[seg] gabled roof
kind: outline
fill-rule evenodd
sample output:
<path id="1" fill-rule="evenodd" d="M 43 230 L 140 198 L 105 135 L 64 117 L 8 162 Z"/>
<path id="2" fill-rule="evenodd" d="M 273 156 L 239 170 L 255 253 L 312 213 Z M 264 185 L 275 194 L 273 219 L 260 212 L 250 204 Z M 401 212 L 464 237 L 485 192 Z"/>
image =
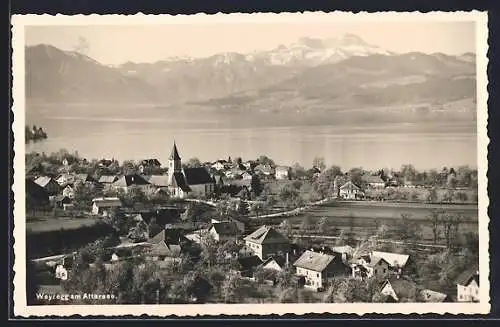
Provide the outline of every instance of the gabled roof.
<path id="1" fill-rule="evenodd" d="M 181 246 L 178 244 L 168 244 L 164 241 L 162 241 L 158 243 L 154 245 L 154 246 L 151 250 L 151 254 L 153 255 L 160 256 L 164 256 L 179 257 L 181 253 Z"/>
<path id="2" fill-rule="evenodd" d="M 49 196 L 46 190 L 42 187 L 33 181 L 29 179 L 26 179 L 25 182 L 26 191 L 26 195 L 30 197 L 31 199 L 43 202 L 47 202 L 47 204 L 49 200 Z"/>
<path id="3" fill-rule="evenodd" d="M 95 198 L 91 201 L 98 207 L 120 207 L 122 204 L 120 199 L 116 197 L 110 197 L 106 198 L 100 197 L 102 198 Z"/>
<path id="4" fill-rule="evenodd" d="M 167 187 L 169 186 L 169 182 L 168 175 L 151 175 L 144 178 L 152 185 L 159 187 Z"/>
<path id="5" fill-rule="evenodd" d="M 163 229 L 163 230 L 151 238 L 149 239 L 149 243 L 156 244 L 157 244 L 161 242 L 165 242 L 167 244 L 175 244 L 179 245 L 184 242 L 189 242 L 189 240 L 184 236 L 182 232 L 177 229 Z"/>
<path id="6" fill-rule="evenodd" d="M 178 152 L 175 141 L 173 145 L 173 146 L 169 159 L 174 160 L 181 160 L 180 156 L 179 156 Z"/>
<path id="7" fill-rule="evenodd" d="M 276 169 L 276 171 L 284 172 L 288 172 L 291 168 L 287 166 L 278 166 L 274 169 Z"/>
<path id="8" fill-rule="evenodd" d="M 409 256 L 410 255 L 387 252 L 376 251 L 372 251 L 371 256 L 374 257 L 383 258 L 391 267 L 398 266 L 402 269 L 406 264 L 409 258 Z"/>
<path id="9" fill-rule="evenodd" d="M 263 263 L 261 259 L 257 256 L 256 255 L 252 256 L 246 257 L 241 257 L 237 259 L 237 261 L 242 269 L 243 270 L 250 270 L 259 266 Z"/>
<path id="10" fill-rule="evenodd" d="M 74 179 L 80 181 L 85 182 L 89 181 L 93 181 L 94 179 L 89 174 L 85 173 L 79 173 L 74 176 Z"/>
<path id="11" fill-rule="evenodd" d="M 55 180 L 61 185 L 66 185 L 70 183 L 73 183 L 75 179 L 75 176 L 70 174 L 59 174 L 61 175 L 57 176 Z"/>
<path id="12" fill-rule="evenodd" d="M 350 190 L 348 191 L 355 190 L 360 190 L 360 188 L 352 182 L 350 181 L 340 187 L 340 190 Z"/>
<path id="13" fill-rule="evenodd" d="M 362 178 L 366 183 L 385 183 L 379 176 L 365 175 L 363 175 Z"/>
<path id="14" fill-rule="evenodd" d="M 319 253 L 307 250 L 292 264 L 296 267 L 304 268 L 310 270 L 320 272 L 324 271 L 327 267 L 335 258 L 335 256 L 326 254 Z"/>
<path id="15" fill-rule="evenodd" d="M 282 268 L 285 266 L 286 260 L 284 257 L 280 256 L 274 256 L 267 259 L 263 262 L 261 266 L 263 267 L 270 263 L 274 261 L 278 266 Z"/>
<path id="16" fill-rule="evenodd" d="M 145 185 L 149 184 L 144 178 L 139 175 L 134 174 L 132 175 L 127 175 L 123 176 L 114 182 L 113 185 L 114 186 L 122 187 L 126 187 L 134 185 Z"/>
<path id="17" fill-rule="evenodd" d="M 367 266 L 371 267 L 375 267 L 380 262 L 385 262 L 389 267 L 390 265 L 385 259 L 378 257 L 372 257 L 368 263 L 367 261 Z"/>
<path id="18" fill-rule="evenodd" d="M 41 176 L 34 180 L 35 183 L 42 187 L 46 187 L 51 181 L 55 182 L 51 177 L 47 176 Z"/>
<path id="19" fill-rule="evenodd" d="M 474 266 L 467 270 L 461 273 L 458 277 L 456 281 L 456 284 L 467 286 L 473 281 L 471 280 L 476 280 L 477 284 L 479 285 L 478 265 L 474 265 Z"/>
<path id="20" fill-rule="evenodd" d="M 111 184 L 115 182 L 118 178 L 117 176 L 113 175 L 103 175 L 99 177 L 98 183 Z"/>
<path id="21" fill-rule="evenodd" d="M 212 223 L 211 229 L 212 228 L 214 228 L 215 232 L 220 235 L 230 236 L 234 236 L 239 234 L 239 230 L 237 225 L 235 222 L 229 221 L 224 221 L 222 222 L 216 223 Z"/>
<path id="22" fill-rule="evenodd" d="M 191 191 L 190 187 L 187 185 L 186 180 L 182 172 L 174 172 L 171 177 L 170 183 L 172 186 L 181 188 L 184 192 L 188 192 Z"/>
<path id="23" fill-rule="evenodd" d="M 185 168 L 184 170 L 184 174 L 188 185 L 192 185 L 207 184 L 214 183 L 214 181 L 205 167 L 195 167 L 193 168 Z"/>
<path id="24" fill-rule="evenodd" d="M 249 235 L 244 238 L 244 240 L 259 244 L 287 243 L 290 241 L 287 238 L 277 231 L 272 227 L 268 226 L 261 226 L 261 227 Z"/>

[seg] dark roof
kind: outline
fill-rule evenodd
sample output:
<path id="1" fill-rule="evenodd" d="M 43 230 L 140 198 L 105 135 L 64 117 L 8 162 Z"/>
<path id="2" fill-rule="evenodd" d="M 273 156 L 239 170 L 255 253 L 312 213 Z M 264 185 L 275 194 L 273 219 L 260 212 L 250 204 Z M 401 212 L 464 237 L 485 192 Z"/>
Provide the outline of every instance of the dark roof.
<path id="1" fill-rule="evenodd" d="M 33 181 L 29 179 L 25 179 L 26 192 L 26 196 L 34 200 L 48 203 L 49 199 L 49 196 L 46 190 L 42 187 Z"/>
<path id="2" fill-rule="evenodd" d="M 110 184 L 115 182 L 118 178 L 117 176 L 113 175 L 101 175 L 98 181 L 98 183 L 103 183 Z"/>
<path id="3" fill-rule="evenodd" d="M 181 253 L 181 246 L 178 244 L 168 244 L 164 241 L 161 241 L 161 242 L 155 245 L 151 250 L 151 254 L 153 255 L 160 256 L 164 256 L 179 257 Z"/>
<path id="4" fill-rule="evenodd" d="M 175 244 L 179 245 L 182 243 L 186 242 L 190 242 L 183 234 L 180 230 L 176 229 L 165 229 L 160 232 L 151 238 L 149 239 L 149 243 L 157 244 L 163 242 L 167 243 L 168 244 Z"/>
<path id="5" fill-rule="evenodd" d="M 188 185 L 192 185 L 205 184 L 214 183 L 214 181 L 205 167 L 195 167 L 193 168 L 186 168 L 184 169 L 184 173 Z"/>
<path id="6" fill-rule="evenodd" d="M 184 175 L 180 172 L 174 172 L 172 175 L 171 185 L 175 187 L 179 187 L 180 188 L 184 191 L 187 192 L 191 191 L 191 190 L 187 184 Z"/>
<path id="7" fill-rule="evenodd" d="M 179 156 L 178 152 L 175 141 L 169 158 L 169 159 L 174 160 L 181 160 L 180 156 Z"/>
<path id="8" fill-rule="evenodd" d="M 260 244 L 286 243 L 290 241 L 272 227 L 266 226 L 261 226 L 261 227 L 249 235 L 244 238 L 247 241 Z"/>
<path id="9" fill-rule="evenodd" d="M 275 261 L 280 267 L 284 267 L 284 266 L 286 262 L 286 258 L 282 256 L 274 256 L 265 260 L 262 264 L 263 267 L 265 265 L 272 261 Z"/>
<path id="10" fill-rule="evenodd" d="M 213 223 L 212 226 L 215 230 L 217 234 L 230 236 L 237 235 L 239 234 L 239 230 L 237 225 L 235 222 L 229 221 L 223 221 L 225 222 Z"/>
<path id="11" fill-rule="evenodd" d="M 303 268 L 319 272 L 321 272 L 326 269 L 329 264 L 335 259 L 335 256 L 331 255 L 314 252 L 308 250 L 303 253 L 294 263 L 293 265 L 297 267 Z"/>
<path id="12" fill-rule="evenodd" d="M 456 281 L 457 284 L 465 286 L 469 285 L 469 284 L 472 280 L 476 280 L 476 281 L 479 285 L 479 280 L 478 267 L 479 266 L 475 265 L 473 267 L 461 273 L 458 277 Z"/>
<path id="13" fill-rule="evenodd" d="M 250 270 L 259 266 L 263 263 L 261 259 L 257 256 L 251 256 L 247 257 L 242 257 L 237 259 L 238 262 L 242 270 Z"/>
<path id="14" fill-rule="evenodd" d="M 134 174 L 130 175 L 127 175 L 123 176 L 112 184 L 115 186 L 128 187 L 128 186 L 137 185 L 145 185 L 149 184 L 144 178 L 139 175 Z"/>

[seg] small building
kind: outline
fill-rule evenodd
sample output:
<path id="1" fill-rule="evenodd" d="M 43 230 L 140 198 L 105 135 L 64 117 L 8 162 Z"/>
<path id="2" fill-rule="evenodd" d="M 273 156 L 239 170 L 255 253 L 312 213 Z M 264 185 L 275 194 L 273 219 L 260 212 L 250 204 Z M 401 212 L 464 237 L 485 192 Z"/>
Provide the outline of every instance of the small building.
<path id="1" fill-rule="evenodd" d="M 479 302 L 479 273 L 478 266 L 474 266 L 460 274 L 456 281 L 457 289 L 457 302 Z"/>
<path id="2" fill-rule="evenodd" d="M 68 185 L 63 189 L 62 194 L 62 195 L 67 197 L 71 199 L 75 198 L 74 197 L 74 190 L 72 186 L 70 185 Z"/>
<path id="3" fill-rule="evenodd" d="M 420 297 L 421 290 L 417 284 L 409 279 L 403 278 L 399 278 L 396 276 L 391 276 L 391 277 L 383 281 L 380 288 L 380 294 L 386 296 L 386 302 L 417 302 Z"/>
<path id="4" fill-rule="evenodd" d="M 169 179 L 168 175 L 152 175 L 145 177 L 145 178 L 150 185 L 157 190 L 167 191 L 168 192 L 169 183 Z"/>
<path id="5" fill-rule="evenodd" d="M 230 168 L 230 164 L 225 160 L 217 160 L 216 162 L 211 165 L 211 168 L 217 171 L 222 171 L 226 170 Z"/>
<path id="6" fill-rule="evenodd" d="M 97 183 L 105 190 L 107 190 L 111 189 L 112 186 L 114 182 L 115 182 L 118 180 L 118 176 L 112 175 L 101 175 L 99 178 Z"/>
<path id="7" fill-rule="evenodd" d="M 291 169 L 292 168 L 285 166 L 277 166 L 275 170 L 275 178 L 278 180 L 283 180 L 290 179 L 291 173 L 290 175 Z"/>
<path id="8" fill-rule="evenodd" d="M 349 181 L 340 187 L 339 192 L 340 199 L 341 198 L 347 200 L 357 200 L 363 198 L 364 194 L 360 187 L 354 184 L 353 182 Z"/>
<path id="9" fill-rule="evenodd" d="M 63 187 L 69 184 L 74 184 L 75 180 L 75 176 L 71 174 L 65 173 L 63 174 L 61 174 L 55 178 L 55 181 L 62 187 Z"/>
<path id="10" fill-rule="evenodd" d="M 342 259 L 343 262 L 347 262 L 351 259 L 354 252 L 354 248 L 348 245 L 343 245 L 345 246 L 336 246 L 332 247 L 332 250 L 335 255 L 340 255 Z"/>
<path id="11" fill-rule="evenodd" d="M 258 256 L 255 255 L 251 256 L 241 257 L 237 258 L 237 266 L 233 270 L 240 276 L 244 278 L 253 278 L 254 276 L 255 271 L 261 266 L 263 262 L 262 261 Z"/>
<path id="12" fill-rule="evenodd" d="M 120 199 L 116 197 L 103 197 L 99 198 L 96 198 L 92 200 L 92 214 L 97 215 L 107 216 L 109 215 L 109 211 L 113 209 L 119 208 L 123 205 L 122 204 Z"/>
<path id="13" fill-rule="evenodd" d="M 396 272 L 400 272 L 400 270 L 404 269 L 407 264 L 409 260 L 409 255 L 389 252 L 376 251 L 372 251 L 370 255 L 371 257 L 382 258 L 388 263 L 391 270 L 395 271 Z"/>
<path id="14" fill-rule="evenodd" d="M 40 176 L 34 180 L 34 182 L 43 188 L 44 188 L 48 195 L 51 196 L 57 195 L 60 191 L 60 185 L 52 178 L 48 176 Z"/>
<path id="15" fill-rule="evenodd" d="M 231 240 L 236 240 L 240 234 L 240 231 L 236 223 L 231 221 L 224 221 L 222 222 L 212 223 L 211 227 L 208 230 L 209 234 L 218 242 L 223 242 Z"/>
<path id="16" fill-rule="evenodd" d="M 244 171 L 241 175 L 241 179 L 246 180 L 252 180 L 253 176 L 252 174 L 247 171 Z"/>
<path id="17" fill-rule="evenodd" d="M 347 266 L 343 264 L 340 258 L 333 255 L 315 252 L 307 250 L 294 262 L 293 266 L 296 268 L 296 275 L 299 276 L 304 277 L 305 281 L 304 287 L 311 288 L 317 291 L 324 290 L 327 283 L 331 278 L 339 276 L 347 276 L 349 270 Z"/>
<path id="18" fill-rule="evenodd" d="M 151 257 L 156 260 L 160 260 L 179 261 L 182 254 L 192 254 L 191 248 L 192 242 L 187 238 L 183 234 L 180 230 L 176 229 L 165 229 L 160 232 L 147 241 L 152 245 L 150 252 Z"/>
<path id="19" fill-rule="evenodd" d="M 289 264 L 289 254 L 287 253 L 286 252 L 285 256 L 276 256 L 270 257 L 266 260 L 264 261 L 260 267 L 263 269 L 267 269 L 272 270 L 279 272 L 283 271 Z"/>
<path id="20" fill-rule="evenodd" d="M 280 233 L 274 228 L 269 226 L 268 226 L 262 226 L 252 233 L 244 238 L 245 244 L 247 247 L 251 249 L 253 253 L 263 260 L 275 255 L 283 255 L 290 251 L 290 243 L 288 239 Z"/>
<path id="21" fill-rule="evenodd" d="M 121 177 L 112 184 L 113 189 L 120 189 L 127 193 L 129 189 L 131 188 L 129 187 L 137 187 L 142 190 L 145 191 L 148 187 L 149 189 L 150 185 L 142 176 L 136 174 L 133 174 L 129 175 L 125 175 Z"/>
<path id="22" fill-rule="evenodd" d="M 254 168 L 254 172 L 262 176 L 273 176 L 275 172 L 272 166 L 268 164 L 259 164 Z"/>
<path id="23" fill-rule="evenodd" d="M 363 181 L 368 187 L 376 189 L 384 188 L 385 187 L 385 183 L 383 179 L 382 178 L 378 176 L 368 175 L 363 175 L 362 178 Z"/>
<path id="24" fill-rule="evenodd" d="M 73 266 L 74 260 L 74 255 L 69 255 L 64 257 L 56 264 L 55 273 L 55 278 L 62 280 L 66 280 L 69 278 L 69 274 Z"/>
<path id="25" fill-rule="evenodd" d="M 385 259 L 377 257 L 371 257 L 370 261 L 364 266 L 367 270 L 367 276 L 368 278 L 373 277 L 377 277 L 377 278 L 385 276 L 389 273 L 389 264 Z"/>

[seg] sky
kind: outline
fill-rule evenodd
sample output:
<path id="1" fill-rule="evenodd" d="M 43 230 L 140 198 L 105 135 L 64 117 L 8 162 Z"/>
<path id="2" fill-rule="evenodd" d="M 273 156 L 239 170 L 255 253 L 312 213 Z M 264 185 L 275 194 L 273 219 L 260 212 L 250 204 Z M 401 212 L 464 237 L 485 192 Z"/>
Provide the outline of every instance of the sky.
<path id="1" fill-rule="evenodd" d="M 86 54 L 103 64 L 116 65 L 129 61 L 136 62 L 153 62 L 175 56 L 206 57 L 221 52 L 236 52 L 245 53 L 262 50 L 270 50 L 280 45 L 286 45 L 294 42 L 301 37 L 322 38 L 340 37 L 348 33 L 356 34 L 370 44 L 395 52 L 417 51 L 427 53 L 440 52 L 452 55 L 475 51 L 475 26 L 473 22 L 419 22 L 375 22 L 369 23 L 323 22 L 319 23 L 309 22 L 224 23 L 141 25 L 31 26 L 25 28 L 25 45 L 49 44 L 64 50 L 75 50 L 82 38 L 88 43 Z"/>

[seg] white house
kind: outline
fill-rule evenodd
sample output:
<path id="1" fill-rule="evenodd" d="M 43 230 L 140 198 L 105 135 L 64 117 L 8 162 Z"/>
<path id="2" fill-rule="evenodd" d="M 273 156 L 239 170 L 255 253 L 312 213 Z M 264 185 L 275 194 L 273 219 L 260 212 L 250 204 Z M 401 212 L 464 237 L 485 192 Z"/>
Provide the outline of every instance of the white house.
<path id="1" fill-rule="evenodd" d="M 99 198 L 96 198 L 92 200 L 93 205 L 92 206 L 92 214 L 97 215 L 108 216 L 111 209 L 118 208 L 122 206 L 121 200 L 119 198 L 115 197 L 103 197 Z"/>
<path id="2" fill-rule="evenodd" d="M 245 244 L 252 251 L 254 255 L 258 256 L 262 261 L 272 256 L 277 255 L 283 255 L 290 251 L 290 243 L 288 239 L 272 227 L 268 226 L 262 226 L 249 235 L 244 238 Z"/>
<path id="3" fill-rule="evenodd" d="M 457 283 L 457 302 L 479 302 L 479 271 L 477 266 L 474 267 L 464 272 L 457 278 L 456 285 Z"/>
<path id="4" fill-rule="evenodd" d="M 362 198 L 364 195 L 363 191 L 356 185 L 350 181 L 340 187 L 339 192 L 339 196 L 343 199 L 350 200 L 354 200 Z"/>
<path id="5" fill-rule="evenodd" d="M 72 185 L 68 185 L 63 189 L 62 194 L 62 195 L 69 198 L 69 199 L 73 199 L 74 197 L 74 191 L 73 187 L 70 186 Z"/>
<path id="6" fill-rule="evenodd" d="M 307 250 L 295 261 L 293 265 L 296 269 L 296 275 L 304 278 L 304 287 L 311 288 L 318 291 L 324 289 L 328 281 L 335 276 L 345 276 L 348 272 L 348 268 L 344 265 L 339 257 L 332 255 Z"/>
<path id="7" fill-rule="evenodd" d="M 240 231 L 238 227 L 235 222 L 229 221 L 222 221 L 224 222 L 212 223 L 212 224 L 208 231 L 211 236 L 218 242 L 223 241 L 236 240 L 239 235 L 240 235 Z"/>
<path id="8" fill-rule="evenodd" d="M 385 186 L 385 182 L 378 176 L 367 175 L 363 175 L 362 178 L 363 181 L 371 188 L 384 188 Z"/>
<path id="9" fill-rule="evenodd" d="M 275 178 L 278 179 L 289 179 L 290 177 L 290 167 L 282 166 L 277 166 L 275 170 Z"/>
<path id="10" fill-rule="evenodd" d="M 389 267 L 397 272 L 400 270 L 404 269 L 407 264 L 409 260 L 409 255 L 389 252 L 376 251 L 372 251 L 371 253 L 371 257 L 382 258 L 389 264 Z"/>

